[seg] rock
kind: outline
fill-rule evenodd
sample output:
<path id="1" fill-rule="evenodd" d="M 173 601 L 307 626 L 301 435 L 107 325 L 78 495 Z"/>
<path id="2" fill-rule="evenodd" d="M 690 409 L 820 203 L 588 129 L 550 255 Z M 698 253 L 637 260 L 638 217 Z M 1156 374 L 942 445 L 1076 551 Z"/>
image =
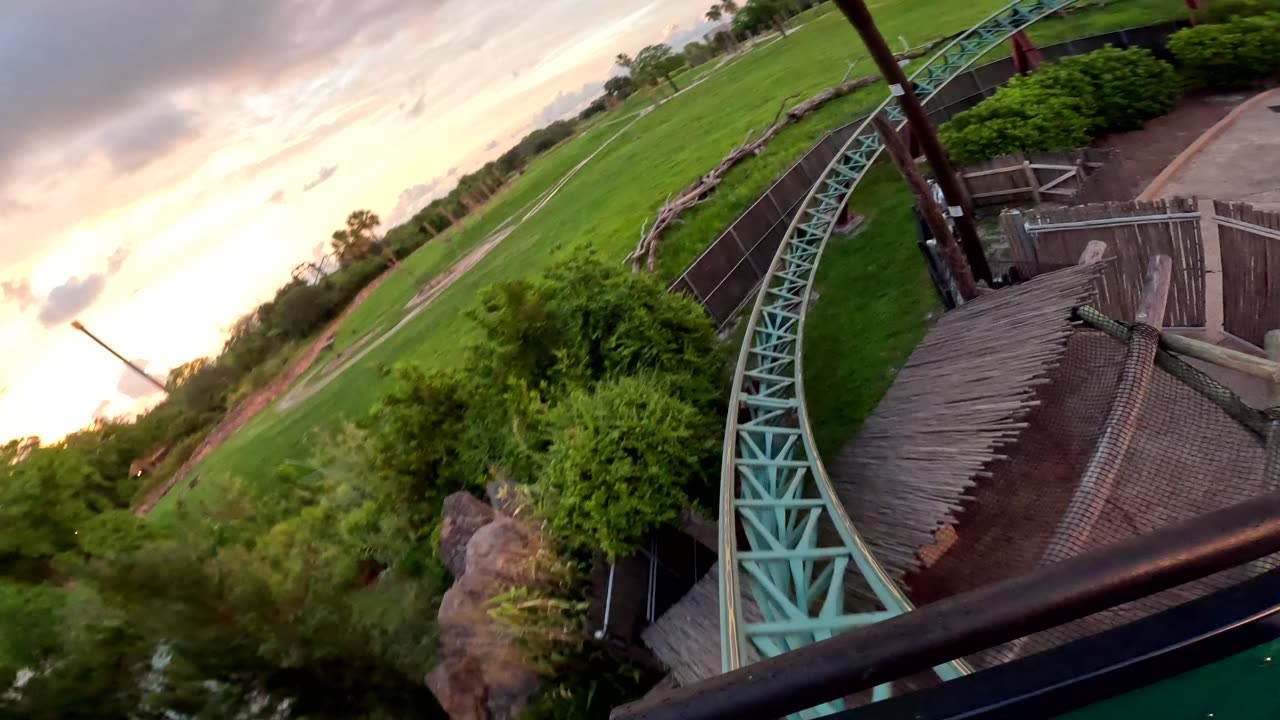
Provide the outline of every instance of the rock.
<path id="1" fill-rule="evenodd" d="M 544 678 L 530 666 L 508 631 L 488 615 L 489 600 L 515 585 L 539 585 L 532 563 L 543 544 L 539 531 L 528 523 L 488 511 L 489 521 L 472 530 L 473 526 L 482 516 L 472 503 L 483 504 L 467 495 L 470 501 L 452 496 L 446 500 L 441 536 L 441 550 L 457 579 L 441 600 L 438 618 L 439 641 L 438 664 L 427 676 L 426 684 L 454 720 L 508 720 L 518 717 L 533 696 L 544 686 Z M 446 528 L 450 528 L 450 542 L 456 546 L 458 538 L 469 535 L 464 547 L 445 550 Z M 455 559 L 461 560 L 456 569 L 452 566 Z"/>
<path id="2" fill-rule="evenodd" d="M 482 675 L 474 660 L 467 657 L 459 661 L 442 663 L 435 668 L 427 675 L 426 683 L 450 718 L 454 720 L 489 720 L 491 716 L 487 707 L 487 693 L 482 681 Z"/>
<path id="3" fill-rule="evenodd" d="M 510 480 L 496 480 L 486 484 L 486 493 L 490 503 L 497 512 L 513 517 L 517 515 L 520 505 L 518 486 Z"/>
<path id="4" fill-rule="evenodd" d="M 466 492 L 457 492 L 447 497 L 443 504 L 443 516 L 440 532 L 440 554 L 443 562 L 455 578 L 461 576 L 465 569 L 466 559 L 466 548 L 476 531 L 494 519 L 494 511 L 485 503 Z"/>

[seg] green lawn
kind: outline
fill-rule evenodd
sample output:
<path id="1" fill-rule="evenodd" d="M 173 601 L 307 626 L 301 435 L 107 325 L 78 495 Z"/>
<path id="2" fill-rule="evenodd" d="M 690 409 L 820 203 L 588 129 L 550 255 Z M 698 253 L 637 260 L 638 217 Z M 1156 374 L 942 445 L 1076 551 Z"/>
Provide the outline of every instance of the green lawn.
<path id="1" fill-rule="evenodd" d="M 481 290 L 492 283 L 532 276 L 566 253 L 585 248 L 619 261 L 635 245 L 641 225 L 668 197 L 711 168 L 751 130 L 766 127 L 786 96 L 806 97 L 841 80 L 850 60 L 866 56 L 861 44 L 838 11 L 812 15 L 791 36 L 746 54 L 634 123 L 615 120 L 643 108 L 649 100 L 635 97 L 537 162 L 463 228 L 431 242 L 405 263 L 424 276 L 433 275 L 475 246 L 518 211 L 529 207 L 570 169 L 624 127 L 626 131 L 565 184 L 562 191 L 408 325 L 321 391 L 283 414 L 268 408 L 208 458 L 199 469 L 203 480 L 193 492 L 212 492 L 220 478 L 237 474 L 252 483 L 267 477 L 282 461 L 307 459 L 310 438 L 363 415 L 387 386 L 386 369 L 400 361 L 442 366 L 455 362 L 474 331 L 466 315 Z M 918 340 L 933 302 L 905 215 L 906 197 L 892 188 L 892 176 L 877 176 L 854 198 L 861 211 L 880 218 L 854 241 L 834 241 L 818 280 L 822 295 L 807 335 L 806 377 L 842 390 L 817 397 L 812 408 L 822 450 L 828 453 L 854 430 L 891 381 L 889 372 Z M 712 199 L 684 216 L 685 223 L 668 233 L 660 254 L 660 276 L 672 278 L 825 132 L 874 107 L 886 93 L 882 84 L 835 101 L 773 139 L 765 153 L 733 169 Z M 1003 0 L 883 0 L 871 7 L 887 37 L 905 36 L 913 45 L 966 28 L 1004 4 Z M 1041 41 L 1158 21 L 1181 13 L 1181 4 L 1172 0 L 1121 0 L 1103 8 L 1043 21 L 1032 36 Z M 407 278 L 392 278 L 344 323 L 338 334 L 338 348 L 397 320 L 413 289 Z M 849 342 L 851 327 L 865 335 L 866 352 L 835 351 Z M 854 74 L 870 72 L 870 61 L 863 59 Z"/>

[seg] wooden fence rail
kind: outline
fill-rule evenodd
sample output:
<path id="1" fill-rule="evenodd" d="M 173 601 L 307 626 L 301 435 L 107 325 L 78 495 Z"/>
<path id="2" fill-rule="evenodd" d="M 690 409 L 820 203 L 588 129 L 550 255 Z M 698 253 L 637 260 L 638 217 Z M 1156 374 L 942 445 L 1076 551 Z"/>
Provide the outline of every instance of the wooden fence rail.
<path id="1" fill-rule="evenodd" d="M 1017 153 L 1003 156 L 981 163 L 965 167 L 959 173 L 975 206 L 995 205 L 1022 200 L 1032 201 L 1037 203 L 1048 200 L 1067 200 L 1075 197 L 1083 189 L 1087 175 L 1093 170 L 1103 165 L 1106 154 L 1096 150 L 1084 150 L 1068 153 Z"/>
<path id="2" fill-rule="evenodd" d="M 1164 321 L 1165 327 L 1202 330 L 1210 342 L 1232 337 L 1261 350 L 1267 332 L 1280 325 L 1280 213 L 1262 211 L 1243 203 L 1176 198 L 1168 199 L 1095 204 L 1025 212 L 1005 211 L 1000 223 L 1019 268 L 1032 275 L 1074 263 L 1091 240 L 1106 242 L 1108 265 L 1099 282 L 1098 308 L 1112 317 L 1134 317 L 1144 265 L 1153 255 L 1167 254 L 1173 261 L 1172 281 Z"/>
<path id="3" fill-rule="evenodd" d="M 1147 263 L 1152 256 L 1164 254 L 1171 258 L 1173 265 L 1172 281 L 1163 326 L 1201 328 L 1205 326 L 1204 257 L 1197 202 L 1193 199 L 1163 199 L 1144 202 L 1137 201 L 1094 204 L 1071 207 L 1006 213 L 1005 228 L 1021 223 L 1023 230 L 1010 245 L 1019 263 L 1051 268 L 1074 264 L 1090 241 L 1097 240 L 1107 243 L 1109 263 L 1099 282 L 1098 308 L 1112 317 L 1132 318 L 1135 314 Z"/>

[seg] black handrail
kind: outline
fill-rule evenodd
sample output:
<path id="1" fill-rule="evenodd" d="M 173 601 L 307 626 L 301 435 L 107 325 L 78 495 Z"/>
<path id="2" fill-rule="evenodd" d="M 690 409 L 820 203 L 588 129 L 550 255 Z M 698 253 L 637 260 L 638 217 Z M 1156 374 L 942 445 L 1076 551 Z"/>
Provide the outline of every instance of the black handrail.
<path id="1" fill-rule="evenodd" d="M 958 658 L 1201 578 L 1280 551 L 1280 493 L 1272 493 L 1092 551 L 1019 577 L 955 596 L 905 614 L 707 680 L 617 708 L 610 716 L 615 720 L 695 720 L 721 718 L 771 720 L 895 680 Z"/>

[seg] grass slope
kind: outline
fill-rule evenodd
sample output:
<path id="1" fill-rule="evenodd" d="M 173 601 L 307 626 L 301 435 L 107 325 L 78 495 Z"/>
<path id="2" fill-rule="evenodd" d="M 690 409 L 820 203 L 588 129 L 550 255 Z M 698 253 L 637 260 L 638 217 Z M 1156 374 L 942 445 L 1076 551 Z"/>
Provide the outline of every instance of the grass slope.
<path id="1" fill-rule="evenodd" d="M 786 96 L 807 97 L 845 77 L 849 61 L 861 58 L 854 75 L 872 71 L 864 49 L 839 12 L 812 13 L 790 37 L 763 44 L 707 76 L 704 82 L 661 105 L 628 127 L 626 116 L 646 106 L 646 98 L 633 99 L 540 160 L 462 228 L 432 241 L 405 263 L 424 276 L 434 275 L 479 243 L 515 213 L 528 207 L 572 168 L 620 130 L 627 129 L 568 181 L 559 194 L 402 330 L 322 390 L 285 413 L 267 409 L 205 460 L 199 470 L 203 480 L 192 492 L 211 492 L 230 474 L 260 483 L 282 462 L 305 460 L 312 436 L 362 416 L 388 385 L 387 368 L 401 361 L 443 366 L 456 361 L 473 331 L 466 314 L 479 292 L 489 284 L 535 275 L 559 257 L 583 247 L 620 260 L 635 244 L 641 225 L 668 197 L 714 165 L 751 130 L 766 127 Z M 816 308 L 806 343 L 817 348 L 806 362 L 811 387 L 832 383 L 840 392 L 822 393 L 811 408 L 823 451 L 829 451 L 854 429 L 891 381 L 885 370 L 899 362 L 923 331 L 929 296 L 909 224 L 903 223 L 905 197 L 881 186 L 893 178 L 878 176 L 854 197 L 859 208 L 880 218 L 853 243 L 835 242 L 818 282 L 825 299 Z M 660 276 L 671 278 L 824 133 L 878 104 L 885 91 L 880 84 L 831 103 L 774 139 L 764 154 L 735 168 L 712 199 L 685 215 L 685 223 L 669 233 L 661 251 Z M 904 36 L 914 44 L 964 29 L 1004 5 L 1003 0 L 884 0 L 871 7 L 886 37 Z M 1041 22 L 1031 36 L 1041 42 L 1178 17 L 1180 3 L 1163 0 L 1127 0 Z M 380 287 L 339 329 L 338 348 L 397 320 L 413 289 L 407 278 Z M 838 352 L 855 331 L 863 333 L 860 352 Z M 843 315 L 832 320 L 824 307 L 841 307 Z M 172 492 L 162 508 L 186 490 Z M 875 252 L 859 250 L 870 240 Z"/>

